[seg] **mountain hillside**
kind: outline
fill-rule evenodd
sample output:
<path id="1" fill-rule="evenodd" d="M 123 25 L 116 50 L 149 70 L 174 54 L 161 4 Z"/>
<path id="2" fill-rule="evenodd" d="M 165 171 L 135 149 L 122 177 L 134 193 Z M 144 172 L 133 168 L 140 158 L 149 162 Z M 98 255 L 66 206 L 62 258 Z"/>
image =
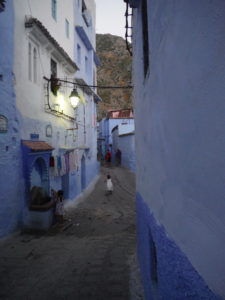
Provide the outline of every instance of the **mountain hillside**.
<path id="1" fill-rule="evenodd" d="M 96 44 L 97 54 L 100 59 L 101 63 L 101 67 L 98 67 L 97 76 L 98 80 L 97 81 L 98 86 L 126 86 L 131 85 L 131 58 L 126 48 L 125 40 L 121 37 L 108 34 L 97 34 L 96 39 Z M 98 119 L 102 119 L 106 115 L 107 111 L 128 108 L 132 108 L 132 101 L 131 97 L 132 91 L 131 89 L 104 89 L 98 88 L 98 95 L 102 98 L 103 102 L 98 104 Z"/>

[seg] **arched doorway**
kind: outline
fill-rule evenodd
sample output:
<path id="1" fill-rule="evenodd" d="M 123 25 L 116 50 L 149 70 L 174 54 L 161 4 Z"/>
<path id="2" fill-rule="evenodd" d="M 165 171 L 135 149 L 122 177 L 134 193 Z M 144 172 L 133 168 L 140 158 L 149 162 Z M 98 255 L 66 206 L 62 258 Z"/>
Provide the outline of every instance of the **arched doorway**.
<path id="1" fill-rule="evenodd" d="M 85 158 L 83 154 L 81 161 L 81 191 L 83 191 L 85 189 L 86 185 L 86 167 Z"/>
<path id="2" fill-rule="evenodd" d="M 30 204 L 42 204 L 48 201 L 49 199 L 48 195 L 49 193 L 49 186 L 48 169 L 46 165 L 46 163 L 44 159 L 39 157 L 34 162 L 31 169 L 30 176 Z"/>
<path id="3" fill-rule="evenodd" d="M 46 164 L 43 158 L 37 158 L 33 165 L 32 169 L 31 170 L 30 181 L 31 179 L 31 190 L 33 186 L 38 186 L 43 188 L 46 193 L 48 193 L 48 172 Z"/>

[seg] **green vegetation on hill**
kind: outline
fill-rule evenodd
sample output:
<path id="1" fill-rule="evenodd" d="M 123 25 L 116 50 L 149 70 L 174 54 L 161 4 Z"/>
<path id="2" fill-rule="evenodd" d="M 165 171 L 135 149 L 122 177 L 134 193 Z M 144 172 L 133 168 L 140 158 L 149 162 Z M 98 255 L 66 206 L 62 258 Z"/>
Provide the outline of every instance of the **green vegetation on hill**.
<path id="1" fill-rule="evenodd" d="M 122 37 L 116 36 L 109 34 L 97 34 L 96 38 L 96 42 L 97 54 L 101 61 L 101 65 L 98 69 L 97 74 L 98 81 L 97 82 L 98 86 L 126 86 L 131 84 L 131 58 L 127 50 L 125 41 Z M 102 119 L 106 115 L 107 111 L 112 110 L 128 108 L 132 107 L 132 89 L 103 89 L 99 88 L 98 91 L 99 96 L 102 98 L 103 102 L 98 104 L 98 119 Z"/>

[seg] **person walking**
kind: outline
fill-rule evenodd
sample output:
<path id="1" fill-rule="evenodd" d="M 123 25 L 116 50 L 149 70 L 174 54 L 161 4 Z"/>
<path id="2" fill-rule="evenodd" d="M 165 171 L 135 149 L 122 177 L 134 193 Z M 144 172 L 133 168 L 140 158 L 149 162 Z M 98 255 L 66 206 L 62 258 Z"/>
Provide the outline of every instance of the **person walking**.
<path id="1" fill-rule="evenodd" d="M 119 165 L 117 166 L 121 165 L 121 163 L 122 153 L 120 149 L 117 149 L 115 156 L 116 158 L 116 165 Z"/>
<path id="2" fill-rule="evenodd" d="M 112 156 L 110 150 L 107 150 L 107 152 L 105 156 L 105 160 L 107 165 L 108 165 L 108 168 L 111 164 L 111 158 Z"/>
<path id="3" fill-rule="evenodd" d="M 113 193 L 113 185 L 112 180 L 110 175 L 107 175 L 106 186 L 106 192 L 107 190 L 106 195 L 109 195 Z"/>

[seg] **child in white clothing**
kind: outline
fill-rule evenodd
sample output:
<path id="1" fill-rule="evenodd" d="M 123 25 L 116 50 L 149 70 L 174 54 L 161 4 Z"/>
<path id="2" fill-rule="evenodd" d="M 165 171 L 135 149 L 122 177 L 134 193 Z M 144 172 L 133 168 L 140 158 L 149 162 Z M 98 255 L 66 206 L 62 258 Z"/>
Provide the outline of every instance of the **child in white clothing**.
<path id="1" fill-rule="evenodd" d="M 109 175 L 107 175 L 106 188 L 107 186 L 107 194 L 112 194 L 113 190 L 113 184 L 111 178 L 111 176 Z"/>

